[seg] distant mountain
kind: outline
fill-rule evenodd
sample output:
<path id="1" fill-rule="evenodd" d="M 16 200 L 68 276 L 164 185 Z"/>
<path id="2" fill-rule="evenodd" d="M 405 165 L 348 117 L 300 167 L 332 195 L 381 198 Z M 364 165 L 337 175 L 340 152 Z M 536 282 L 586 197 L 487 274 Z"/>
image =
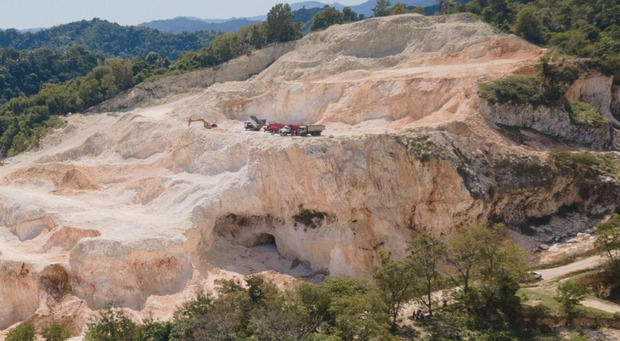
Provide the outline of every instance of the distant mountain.
<path id="1" fill-rule="evenodd" d="M 346 6 L 339 3 L 332 3 L 330 4 L 322 2 L 316 1 L 305 1 L 303 2 L 299 2 L 290 4 L 292 10 L 294 11 L 299 10 L 303 8 L 309 9 L 316 8 L 322 8 L 326 6 L 334 7 L 335 8 L 339 10 L 341 10 Z"/>
<path id="2" fill-rule="evenodd" d="M 365 15 L 367 17 L 373 16 L 373 9 L 376 5 L 376 0 L 370 0 L 358 5 L 350 6 L 356 13 Z M 392 0 L 391 2 L 393 6 L 396 2 L 400 2 L 407 6 L 423 7 L 427 7 L 439 4 L 442 1 L 438 0 Z"/>
<path id="3" fill-rule="evenodd" d="M 43 47 L 60 52 L 65 51 L 75 45 L 81 45 L 92 51 L 99 52 L 106 56 L 129 58 L 137 56 L 145 56 L 152 50 L 175 60 L 182 52 L 190 50 L 198 50 L 208 45 L 217 33 L 210 31 L 200 31 L 179 34 L 165 33 L 147 27 L 125 26 L 99 19 L 94 19 L 89 21 L 84 20 L 54 27 L 33 33 L 21 33 L 15 29 L 0 30 L 0 47 L 10 47 L 23 50 L 30 50 Z"/>
<path id="4" fill-rule="evenodd" d="M 188 17 L 178 17 L 173 19 L 152 21 L 140 24 L 139 26 L 146 27 L 164 32 L 171 33 L 192 32 L 206 30 L 221 32 L 235 32 L 241 28 L 249 25 L 259 23 L 265 20 L 261 17 L 249 18 L 213 19 L 203 19 Z"/>

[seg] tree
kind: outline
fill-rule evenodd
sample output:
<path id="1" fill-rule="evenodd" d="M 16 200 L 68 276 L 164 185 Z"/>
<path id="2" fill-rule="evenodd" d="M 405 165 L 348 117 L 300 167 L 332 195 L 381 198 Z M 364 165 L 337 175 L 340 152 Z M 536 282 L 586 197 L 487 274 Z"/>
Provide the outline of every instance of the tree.
<path id="1" fill-rule="evenodd" d="M 544 43 L 545 40 L 544 35 L 544 27 L 541 21 L 536 14 L 535 9 L 529 6 L 526 6 L 518 12 L 515 23 L 512 29 L 515 33 L 523 37 L 527 40 L 533 43 L 538 44 Z"/>
<path id="2" fill-rule="evenodd" d="M 406 6 L 403 4 L 399 2 L 392 7 L 389 14 L 392 15 L 404 14 L 408 12 Z"/>
<path id="3" fill-rule="evenodd" d="M 324 29 L 332 25 L 344 23 L 344 18 L 343 14 L 336 9 L 332 7 L 328 7 L 316 14 L 312 21 L 311 31 L 315 31 L 319 30 Z"/>
<path id="4" fill-rule="evenodd" d="M 439 270 L 440 263 L 444 260 L 446 253 L 446 247 L 444 243 L 428 235 L 422 235 L 412 240 L 409 245 L 408 249 L 410 253 L 408 260 L 416 276 L 421 282 L 422 289 L 424 294 L 421 298 L 422 303 L 427 307 L 430 316 L 433 314 L 433 299 L 432 294 L 439 289 L 442 279 L 442 275 Z"/>
<path id="5" fill-rule="evenodd" d="M 458 4 L 453 0 L 444 0 L 441 4 L 440 13 L 443 14 L 451 14 L 456 12 L 458 8 Z"/>
<path id="6" fill-rule="evenodd" d="M 375 7 L 373 8 L 373 12 L 375 17 L 385 16 L 389 15 L 389 9 L 391 5 L 391 4 L 390 0 L 377 0 Z"/>
<path id="7" fill-rule="evenodd" d="M 267 33 L 268 41 L 273 42 L 284 42 L 297 39 L 301 37 L 301 27 L 293 22 L 293 17 L 290 5 L 281 3 L 274 6 L 269 12 L 267 16 Z"/>
<path id="8" fill-rule="evenodd" d="M 475 276 L 477 268 L 479 264 L 479 249 L 477 248 L 478 236 L 485 233 L 483 226 L 466 230 L 457 234 L 450 240 L 447 259 L 448 263 L 454 268 L 456 275 L 455 283 L 463 288 L 464 293 L 467 294 L 469 291 L 470 284 L 473 277 Z"/>
<path id="9" fill-rule="evenodd" d="M 71 338 L 71 334 L 67 327 L 61 324 L 52 323 L 43 330 L 42 334 L 43 338 L 47 341 L 63 341 Z"/>
<path id="10" fill-rule="evenodd" d="M 595 242 L 595 247 L 603 254 L 607 256 L 610 262 L 620 261 L 620 214 L 613 214 L 608 221 L 600 224 L 596 227 L 597 238 Z"/>
<path id="11" fill-rule="evenodd" d="M 587 289 L 580 285 L 574 280 L 569 280 L 562 283 L 558 286 L 558 295 L 554 298 L 562 305 L 562 309 L 567 317 L 567 321 L 570 325 L 572 319 L 574 316 L 576 307 L 583 298 L 587 295 Z"/>
<path id="12" fill-rule="evenodd" d="M 358 20 L 358 16 L 356 12 L 351 9 L 351 8 L 347 6 L 348 7 L 344 7 L 342 11 L 343 17 L 345 22 L 353 22 Z"/>
<path id="13" fill-rule="evenodd" d="M 391 321 L 390 328 L 392 332 L 396 331 L 399 315 L 403 305 L 411 300 L 419 291 L 416 285 L 416 276 L 410 263 L 406 259 L 403 261 L 396 261 L 392 259 L 390 253 L 380 252 L 381 262 L 381 266 L 375 270 L 373 277 L 381 298 L 387 307 Z"/>
<path id="14" fill-rule="evenodd" d="M 416 7 L 409 12 L 411 13 L 415 13 L 423 15 L 425 15 L 425 11 L 424 7 L 419 6 L 417 7 Z"/>
<path id="15" fill-rule="evenodd" d="M 87 331 L 85 335 L 85 341 L 134 341 L 138 334 L 138 329 L 135 323 L 130 320 L 121 310 L 111 309 L 107 309 L 100 312 L 97 316 L 89 321 L 87 325 Z"/>
<path id="16" fill-rule="evenodd" d="M 31 324 L 22 324 L 7 334 L 5 341 L 34 341 L 36 332 L 34 328 Z"/>
<path id="17" fill-rule="evenodd" d="M 463 298 L 465 305 L 470 313 L 481 323 L 490 324 L 495 327 L 501 326 L 507 323 L 517 329 L 521 319 L 521 308 L 520 299 L 516 294 L 519 288 L 519 282 L 526 278 L 528 268 L 525 263 L 528 254 L 522 249 L 514 245 L 511 240 L 506 238 L 506 230 L 504 224 L 497 224 L 490 228 L 474 230 L 471 248 L 477 250 L 475 270 L 477 279 L 476 283 Z"/>

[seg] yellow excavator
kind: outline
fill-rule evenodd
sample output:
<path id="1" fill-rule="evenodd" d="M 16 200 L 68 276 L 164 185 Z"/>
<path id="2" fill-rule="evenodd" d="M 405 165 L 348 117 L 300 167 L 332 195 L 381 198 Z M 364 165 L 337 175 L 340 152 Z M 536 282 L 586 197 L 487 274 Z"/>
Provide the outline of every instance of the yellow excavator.
<path id="1" fill-rule="evenodd" d="M 204 126 L 204 128 L 209 129 L 217 128 L 217 124 L 215 123 L 208 122 L 205 120 L 201 118 L 190 118 L 188 122 L 188 128 L 194 122 L 203 122 Z"/>

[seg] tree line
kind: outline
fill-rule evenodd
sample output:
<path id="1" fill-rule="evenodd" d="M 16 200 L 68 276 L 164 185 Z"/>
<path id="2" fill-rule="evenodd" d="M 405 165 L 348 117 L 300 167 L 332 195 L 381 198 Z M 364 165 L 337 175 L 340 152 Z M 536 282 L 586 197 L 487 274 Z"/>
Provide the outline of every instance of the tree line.
<path id="1" fill-rule="evenodd" d="M 441 13 L 453 13 L 461 11 L 474 13 L 487 22 L 504 31 L 514 33 L 536 44 L 553 47 L 566 54 L 581 57 L 591 58 L 607 75 L 613 75 L 616 83 L 620 82 L 620 15 L 620 3 L 616 0 L 536 0 L 532 1 L 502 0 L 474 0 L 464 5 L 452 0 L 443 1 Z"/>
<path id="2" fill-rule="evenodd" d="M 0 48 L 0 105 L 14 97 L 34 95 L 40 91 L 43 84 L 48 83 L 61 83 L 85 75 L 96 66 L 103 62 L 103 57 L 80 46 L 74 46 L 63 53 L 57 53 L 52 50 L 45 48 L 36 49 L 31 51 L 23 51 L 10 48 Z"/>
<path id="3" fill-rule="evenodd" d="M 99 19 L 93 19 L 89 21 L 84 20 L 58 26 L 32 33 L 22 33 L 14 29 L 0 30 L 0 47 L 8 47 L 21 50 L 32 50 L 40 48 L 47 48 L 60 53 L 66 51 L 75 45 L 80 45 L 92 51 L 102 54 L 107 57 L 132 58 L 138 56 L 144 57 L 151 51 L 157 52 L 171 59 L 176 59 L 182 52 L 190 50 L 197 50 L 207 46 L 218 33 L 211 31 L 184 32 L 178 34 L 164 33 L 150 28 L 135 26 L 124 26 Z"/>

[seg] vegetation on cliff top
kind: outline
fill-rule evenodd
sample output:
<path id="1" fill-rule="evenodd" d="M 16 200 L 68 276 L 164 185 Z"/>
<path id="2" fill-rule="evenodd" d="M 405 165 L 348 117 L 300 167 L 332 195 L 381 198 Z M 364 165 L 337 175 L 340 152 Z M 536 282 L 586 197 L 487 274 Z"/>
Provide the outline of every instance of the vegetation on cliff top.
<path id="1" fill-rule="evenodd" d="M 460 11 L 467 11 L 479 15 L 482 19 L 504 31 L 515 33 L 536 44 L 553 47 L 566 54 L 575 56 L 592 58 L 605 73 L 613 75 L 616 83 L 620 82 L 620 24 L 620 2 L 616 0 L 536 0 L 532 1 L 510 0 L 474 0 L 462 6 L 447 6 L 441 10 L 445 13 Z"/>
<path id="2" fill-rule="evenodd" d="M 549 57 L 545 56 L 537 66 L 538 71 L 538 75 L 514 75 L 501 79 L 488 82 L 479 83 L 479 93 L 491 103 L 497 103 L 501 104 L 508 103 L 520 105 L 526 104 L 530 104 L 535 107 L 541 105 L 551 106 L 559 104 L 567 90 L 578 77 L 580 73 L 576 67 L 564 65 L 562 61 L 558 63 L 553 62 Z"/>

